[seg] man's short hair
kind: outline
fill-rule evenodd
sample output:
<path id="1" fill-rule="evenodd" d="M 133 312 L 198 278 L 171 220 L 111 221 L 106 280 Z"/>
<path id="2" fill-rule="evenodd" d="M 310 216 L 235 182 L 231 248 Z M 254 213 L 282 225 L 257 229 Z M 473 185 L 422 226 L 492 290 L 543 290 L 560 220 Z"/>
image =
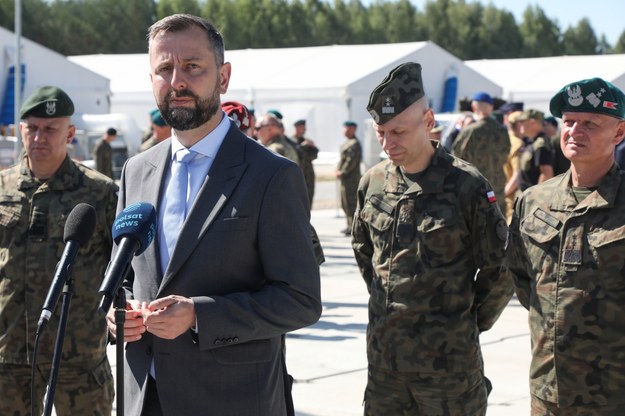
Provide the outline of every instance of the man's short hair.
<path id="1" fill-rule="evenodd" d="M 191 28 L 195 26 L 203 30 L 206 34 L 215 56 L 217 66 L 223 65 L 225 60 L 224 58 L 225 50 L 224 40 L 222 35 L 212 23 L 200 17 L 188 14 L 175 14 L 166 17 L 154 23 L 148 30 L 148 41 L 151 42 L 160 32 L 172 32 L 170 33 L 180 32 Z"/>

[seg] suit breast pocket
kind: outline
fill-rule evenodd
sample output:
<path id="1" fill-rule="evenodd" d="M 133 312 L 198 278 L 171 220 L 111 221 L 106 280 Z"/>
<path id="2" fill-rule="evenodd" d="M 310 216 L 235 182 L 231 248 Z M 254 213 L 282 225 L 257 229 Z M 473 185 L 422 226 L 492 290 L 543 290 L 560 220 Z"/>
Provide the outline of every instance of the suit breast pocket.
<path id="1" fill-rule="evenodd" d="M 229 217 L 227 218 L 217 219 L 212 225 L 210 229 L 215 232 L 228 232 L 243 231 L 248 230 L 251 222 L 248 217 Z"/>

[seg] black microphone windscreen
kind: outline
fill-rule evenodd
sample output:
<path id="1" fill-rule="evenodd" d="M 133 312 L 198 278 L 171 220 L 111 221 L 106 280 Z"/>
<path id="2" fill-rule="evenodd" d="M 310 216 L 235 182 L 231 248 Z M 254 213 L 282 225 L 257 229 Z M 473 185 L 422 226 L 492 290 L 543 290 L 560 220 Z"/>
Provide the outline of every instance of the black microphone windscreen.
<path id="1" fill-rule="evenodd" d="M 74 207 L 68 216 L 65 225 L 63 239 L 64 243 L 71 241 L 77 241 L 81 247 L 86 244 L 94 233 L 96 222 L 96 214 L 94 206 L 84 203 L 80 203 Z"/>

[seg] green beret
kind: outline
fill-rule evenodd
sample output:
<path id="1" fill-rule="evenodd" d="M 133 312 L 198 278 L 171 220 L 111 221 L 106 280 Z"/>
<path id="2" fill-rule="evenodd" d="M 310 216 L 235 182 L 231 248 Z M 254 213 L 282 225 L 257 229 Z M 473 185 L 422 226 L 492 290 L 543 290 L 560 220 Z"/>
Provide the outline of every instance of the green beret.
<path id="1" fill-rule="evenodd" d="M 421 65 L 413 62 L 409 62 L 400 65 L 391 71 L 381 84 L 376 87 L 371 94 L 367 109 L 376 123 L 381 125 L 387 122 L 425 95 L 421 74 Z"/>
<path id="2" fill-rule="evenodd" d="M 625 95 L 621 90 L 612 84 L 600 78 L 592 78 L 571 83 L 563 87 L 550 101 L 550 111 L 555 116 L 561 118 L 563 112 L 578 112 L 599 113 L 623 119 L 625 118 Z"/>
<path id="3" fill-rule="evenodd" d="M 284 119 L 283 118 L 283 115 L 278 110 L 274 109 L 271 109 L 266 112 L 269 114 L 271 114 L 280 120 Z"/>
<path id="4" fill-rule="evenodd" d="M 20 110 L 20 119 L 30 116 L 45 118 L 51 118 L 70 117 L 74 112 L 74 104 L 68 95 L 64 91 L 57 87 L 50 86 L 46 86 L 35 90 L 31 96 L 24 102 Z"/>
<path id="5" fill-rule="evenodd" d="M 355 121 L 348 120 L 343 123 L 344 128 L 345 127 L 357 127 L 357 123 L 353 122 Z"/>
<path id="6" fill-rule="evenodd" d="M 152 118 L 152 123 L 157 126 L 162 127 L 167 125 L 166 121 L 165 121 L 161 115 L 160 111 L 157 110 L 156 112 L 152 113 L 151 120 Z"/>

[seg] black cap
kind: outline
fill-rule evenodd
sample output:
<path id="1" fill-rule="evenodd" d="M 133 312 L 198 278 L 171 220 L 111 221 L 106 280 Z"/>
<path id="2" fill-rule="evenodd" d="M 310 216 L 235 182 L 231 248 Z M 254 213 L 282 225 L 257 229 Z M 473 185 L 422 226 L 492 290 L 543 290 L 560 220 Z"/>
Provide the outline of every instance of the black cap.
<path id="1" fill-rule="evenodd" d="M 400 65 L 392 70 L 382 82 L 371 93 L 367 109 L 376 123 L 381 125 L 387 122 L 425 95 L 421 73 L 421 65 L 413 62 L 409 62 Z"/>

